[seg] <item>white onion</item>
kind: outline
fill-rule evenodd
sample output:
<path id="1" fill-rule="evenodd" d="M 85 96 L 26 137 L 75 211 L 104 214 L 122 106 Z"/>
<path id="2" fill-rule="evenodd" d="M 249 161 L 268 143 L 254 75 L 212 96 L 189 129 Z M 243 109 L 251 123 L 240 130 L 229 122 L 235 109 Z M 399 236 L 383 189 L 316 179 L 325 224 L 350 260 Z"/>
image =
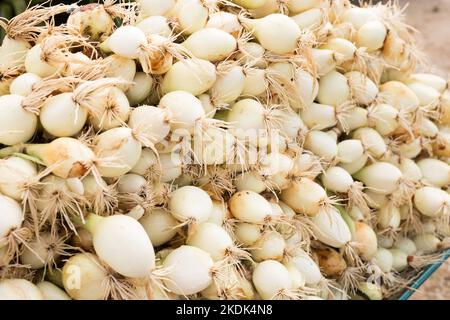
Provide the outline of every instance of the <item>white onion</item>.
<path id="1" fill-rule="evenodd" d="M 103 286 L 103 284 L 107 276 L 105 269 L 101 266 L 100 262 L 94 254 L 88 253 L 78 253 L 69 258 L 65 263 L 62 270 L 62 280 L 65 290 L 69 295 L 72 298 L 76 300 L 99 300 L 106 299 L 108 294 L 107 287 Z"/>
<path id="2" fill-rule="evenodd" d="M 171 11 L 174 7 L 176 2 L 175 0 L 137 0 L 138 4 L 140 13 L 145 17 L 149 16 L 153 16 L 164 15 Z"/>
<path id="3" fill-rule="evenodd" d="M 251 247 L 254 243 L 260 239 L 262 235 L 261 226 L 256 224 L 241 222 L 240 222 L 235 225 L 234 232 L 234 234 L 238 242 L 247 247 Z"/>
<path id="4" fill-rule="evenodd" d="M 244 89 L 245 85 L 245 76 L 243 72 L 243 68 L 239 66 L 232 66 L 221 72 L 221 71 L 216 81 L 210 91 L 213 101 L 217 103 L 230 103 L 236 100 L 242 93 Z"/>
<path id="5" fill-rule="evenodd" d="M 409 256 L 416 254 L 417 248 L 413 240 L 410 239 L 405 237 L 402 237 L 395 240 L 394 247 L 401 250 L 407 254 Z"/>
<path id="6" fill-rule="evenodd" d="M 168 207 L 172 215 L 178 220 L 183 222 L 191 220 L 196 223 L 206 222 L 208 220 L 213 209 L 213 204 L 208 194 L 200 188 L 191 186 L 184 186 L 172 192 L 169 199 Z"/>
<path id="7" fill-rule="evenodd" d="M 417 164 L 420 170 L 425 181 L 432 184 L 434 186 L 439 187 L 443 187 L 450 184 L 450 166 L 446 163 L 442 161 L 437 159 L 428 158 L 424 159 L 418 161 Z"/>
<path id="8" fill-rule="evenodd" d="M 263 6 L 267 1 L 268 0 L 233 0 L 231 1 L 247 9 L 255 9 Z"/>
<path id="9" fill-rule="evenodd" d="M 220 29 L 234 36 L 238 36 L 241 29 L 241 25 L 239 21 L 238 16 L 229 12 L 219 11 L 220 12 L 215 12 L 209 15 L 208 20 L 205 27 L 208 28 L 215 28 Z"/>
<path id="10" fill-rule="evenodd" d="M 159 246 L 166 243 L 172 239 L 177 233 L 177 231 L 175 227 L 179 224 L 175 218 L 167 211 L 163 209 L 154 209 L 144 215 L 139 221 L 144 228 L 153 245 L 155 246 Z"/>
<path id="11" fill-rule="evenodd" d="M 36 166 L 33 162 L 23 159 L 19 157 L 12 156 L 2 160 L 0 160 L 0 192 L 5 195 L 19 201 L 22 200 L 23 195 L 26 190 L 26 183 L 31 183 L 33 178 L 38 174 Z"/>
<path id="12" fill-rule="evenodd" d="M 289 184 L 289 180 L 288 176 L 293 169 L 294 163 L 292 159 L 286 155 L 275 152 L 276 153 L 270 153 L 263 157 L 260 161 L 261 167 L 260 172 L 265 175 L 269 176 L 271 180 L 277 188 L 282 189 L 286 188 Z"/>
<path id="13" fill-rule="evenodd" d="M 137 24 L 136 27 L 143 31 L 145 35 L 159 35 L 165 37 L 171 37 L 172 31 L 169 25 L 168 20 L 165 16 L 156 15 L 155 16 L 151 16 L 144 19 Z"/>
<path id="14" fill-rule="evenodd" d="M 29 112 L 24 108 L 22 106 L 22 102 L 24 101 L 24 97 L 12 94 L 10 95 L 4 95 L 0 97 L 0 105 L 2 105 L 0 112 L 0 143 L 7 145 L 12 145 L 26 142 L 32 138 L 37 128 L 37 116 L 33 113 Z"/>
<path id="15" fill-rule="evenodd" d="M 318 284 L 322 281 L 323 277 L 319 267 L 317 264 L 307 253 L 300 249 L 297 249 L 294 255 L 288 259 L 289 263 L 296 267 L 297 270 L 305 277 L 305 281 L 307 285 L 311 285 L 313 286 Z"/>
<path id="16" fill-rule="evenodd" d="M 364 154 L 355 160 L 355 161 L 347 163 L 340 163 L 339 166 L 346 170 L 349 174 L 353 175 L 359 171 L 364 168 L 368 160 L 368 156 L 365 152 Z"/>
<path id="17" fill-rule="evenodd" d="M 413 91 L 419 100 L 419 104 L 422 106 L 429 106 L 437 102 L 440 96 L 440 92 L 431 87 L 427 85 L 420 83 L 409 83 L 407 86 Z"/>
<path id="18" fill-rule="evenodd" d="M 334 107 L 329 105 L 313 103 L 310 106 L 304 109 L 300 112 L 301 118 L 308 127 L 308 128 L 316 130 L 322 130 L 333 127 L 337 122 L 336 115 L 336 111 Z"/>
<path id="19" fill-rule="evenodd" d="M 447 86 L 447 81 L 443 78 L 439 76 L 427 73 L 415 73 L 410 76 L 407 80 L 408 84 L 410 82 L 418 82 L 433 88 L 439 92 L 442 93 L 446 90 Z"/>
<path id="20" fill-rule="evenodd" d="M 183 33 L 188 35 L 200 30 L 201 30 L 205 27 L 208 17 L 209 12 L 207 8 L 202 1 L 196 0 L 178 0 L 174 9 L 172 16 L 176 19 L 177 25 Z"/>
<path id="21" fill-rule="evenodd" d="M 159 107 L 167 110 L 168 114 L 170 114 L 171 128 L 174 129 L 184 129 L 191 133 L 194 131 L 195 123 L 205 117 L 205 112 L 200 100 L 188 92 L 184 91 L 173 91 L 168 93 L 162 97 L 159 103 Z"/>
<path id="22" fill-rule="evenodd" d="M 216 80 L 216 69 L 214 65 L 208 61 L 200 59 L 184 59 L 173 64 L 169 70 L 164 76 L 161 87 L 162 92 L 165 93 L 181 90 L 189 92 L 194 95 L 198 95 L 205 92 L 210 89 Z"/>
<path id="23" fill-rule="evenodd" d="M 346 39 L 342 38 L 331 38 L 321 47 L 324 49 L 332 50 L 339 53 L 341 56 L 342 61 L 345 61 L 352 60 L 355 56 L 357 48 L 355 46 L 352 42 Z"/>
<path id="24" fill-rule="evenodd" d="M 311 73 L 304 70 L 300 68 L 295 70 L 294 76 L 295 80 L 294 81 L 295 86 L 298 91 L 298 94 L 302 104 L 301 107 L 307 107 L 311 105 L 316 98 L 318 94 L 319 90 L 319 82 Z M 290 105 L 294 108 L 298 105 L 296 104 Z"/>
<path id="25" fill-rule="evenodd" d="M 265 182 L 257 171 L 251 171 L 239 174 L 233 182 L 236 187 L 237 191 L 243 191 L 247 190 L 252 191 L 258 193 L 260 193 L 266 190 L 267 186 Z"/>
<path id="26" fill-rule="evenodd" d="M 97 166 L 97 167 L 102 177 L 117 177 L 130 171 L 140 158 L 142 147 L 140 142 L 135 138 L 131 129 L 123 127 L 108 130 L 95 137 L 93 150 L 98 158 L 103 159 Z"/>
<path id="27" fill-rule="evenodd" d="M 283 294 L 287 294 L 290 288 L 291 290 L 292 282 L 288 269 L 282 264 L 276 261 L 271 260 L 267 260 L 258 264 L 254 270 L 252 277 L 252 280 L 255 287 L 261 298 L 267 300 L 276 298 L 278 296 L 283 297 Z"/>
<path id="28" fill-rule="evenodd" d="M 255 248 L 250 251 L 254 261 L 273 260 L 281 261 L 283 257 L 286 247 L 286 243 L 282 235 L 275 231 L 268 231 L 270 232 L 263 233 L 261 237 L 251 246 Z"/>
<path id="29" fill-rule="evenodd" d="M 42 61 L 42 57 L 48 53 L 44 52 L 41 44 L 37 44 L 27 51 L 25 62 L 25 68 L 28 73 L 32 73 L 37 75 L 42 78 L 48 77 L 54 75 L 63 68 L 63 63 L 58 61 L 56 63 L 52 64 L 43 60 Z M 54 36 L 54 39 L 57 40 L 58 36 Z M 58 51 L 59 49 L 54 48 Z M 46 39 L 50 39 L 50 37 Z"/>
<path id="30" fill-rule="evenodd" d="M 264 48 L 277 54 L 285 54 L 293 52 L 297 48 L 297 43 L 301 36 L 301 32 L 299 27 L 293 20 L 286 16 L 281 14 L 271 14 L 259 19 L 249 19 L 243 18 L 241 21 L 245 27 L 252 31 L 259 42 Z"/>
<path id="31" fill-rule="evenodd" d="M 371 188 L 374 192 L 382 194 L 390 194 L 394 192 L 398 187 L 399 182 L 402 176 L 402 174 L 400 170 L 392 164 L 384 162 L 377 162 L 367 166 L 356 174 L 356 177 L 364 183 L 367 187 Z"/>
<path id="32" fill-rule="evenodd" d="M 343 193 L 347 193 L 350 189 L 354 183 L 354 181 L 350 174 L 345 170 L 339 167 L 329 167 L 323 174 L 321 179 L 324 187 L 333 192 Z"/>
<path id="33" fill-rule="evenodd" d="M 440 246 L 441 242 L 437 237 L 432 234 L 431 234 L 423 233 L 425 234 L 420 234 L 416 236 L 415 236 L 413 240 L 418 252 L 425 254 L 434 252 L 438 250 Z"/>
<path id="34" fill-rule="evenodd" d="M 392 269 L 398 272 L 400 272 L 404 270 L 408 267 L 408 260 L 407 262 L 408 255 L 402 251 L 398 249 L 392 248 L 394 249 L 389 249 L 390 253 L 391 253 L 393 258 Z"/>
<path id="35" fill-rule="evenodd" d="M 336 71 L 332 71 L 320 78 L 319 83 L 319 93 L 317 99 L 320 103 L 335 106 L 339 105 L 350 99 L 350 91 L 349 82 L 345 76 L 340 73 Z"/>
<path id="36" fill-rule="evenodd" d="M 338 125 L 339 129 L 347 133 L 356 129 L 367 126 L 368 124 L 368 112 L 365 108 L 359 107 L 355 107 L 345 112 L 345 121 L 341 121 Z"/>
<path id="37" fill-rule="evenodd" d="M 448 208 L 450 204 L 450 195 L 446 192 L 438 188 L 425 186 L 416 190 L 414 194 L 414 204 L 418 211 L 424 215 L 428 217 L 436 217 L 445 213 L 447 214 Z"/>
<path id="38" fill-rule="evenodd" d="M 387 273 L 391 272 L 393 264 L 393 257 L 390 251 L 384 248 L 378 248 L 377 251 L 374 256 L 374 262 L 383 272 Z"/>
<path id="39" fill-rule="evenodd" d="M 364 148 L 360 140 L 354 139 L 347 139 L 349 140 L 344 140 L 338 143 L 338 158 L 341 163 L 345 163 L 347 164 L 356 161 L 363 156 L 364 152 Z"/>
<path id="40" fill-rule="evenodd" d="M 206 222 L 199 225 L 192 234 L 190 234 L 186 242 L 187 245 L 193 246 L 203 250 L 208 253 L 214 261 L 219 261 L 223 259 L 233 253 L 233 249 L 237 251 L 237 248 L 235 247 L 232 239 L 225 229 L 220 226 L 210 223 Z"/>
<path id="41" fill-rule="evenodd" d="M 324 207 L 319 210 L 318 214 L 311 219 L 313 225 L 314 233 L 318 240 L 328 245 L 336 248 L 340 248 L 344 246 L 351 240 L 352 236 L 349 228 L 347 224 L 343 219 L 341 215 L 338 210 L 333 207 Z"/>
<path id="42" fill-rule="evenodd" d="M 3 195 L 0 195 L 0 206 L 2 214 L 1 218 L 0 227 L 0 239 L 8 236 L 10 232 L 16 229 L 21 227 L 24 218 L 21 206 L 13 199 Z"/>
<path id="43" fill-rule="evenodd" d="M 353 132 L 352 137 L 361 141 L 363 145 L 370 154 L 376 158 L 381 158 L 387 151 L 387 147 L 385 142 L 381 135 L 375 130 L 371 128 L 364 127 L 360 128 Z"/>
<path id="44" fill-rule="evenodd" d="M 419 100 L 413 91 L 404 84 L 400 82 L 396 81 L 389 81 L 379 86 L 380 96 L 383 100 L 383 102 L 389 104 L 393 106 L 399 110 L 407 109 L 412 110 L 419 106 Z"/>
<path id="45" fill-rule="evenodd" d="M 367 21 L 371 21 L 375 19 L 375 15 L 374 14 L 369 8 L 351 7 L 345 11 L 341 17 L 339 17 L 341 22 L 347 22 L 351 23 L 354 27 L 356 29 L 358 29 L 362 27 Z"/>
<path id="46" fill-rule="evenodd" d="M 296 212 L 306 214 L 310 216 L 314 216 L 317 215 L 321 207 L 327 199 L 327 196 L 325 191 L 320 185 L 313 181 L 307 178 L 302 178 L 301 180 L 294 182 L 286 189 L 282 191 L 281 195 L 281 199 Z"/>
<path id="47" fill-rule="evenodd" d="M 388 229 L 397 230 L 397 229 L 400 225 L 401 219 L 401 215 L 399 210 L 400 209 L 391 205 L 384 205 L 378 210 L 377 215 L 377 221 L 379 226 L 383 229 Z"/>
<path id="48" fill-rule="evenodd" d="M 27 280 L 23 279 L 4 279 L 0 281 L 0 300 L 45 300 L 41 292 L 38 287 L 31 282 Z"/>
<path id="49" fill-rule="evenodd" d="M 138 59 L 140 51 L 142 47 L 148 44 L 145 34 L 138 28 L 133 26 L 121 26 L 115 30 L 107 40 L 107 44 L 112 51 L 116 54 L 122 57 L 130 59 Z"/>
<path id="50" fill-rule="evenodd" d="M 345 76 L 348 80 L 348 84 L 350 87 L 353 98 L 355 102 L 361 105 L 370 105 L 374 101 L 377 96 L 379 91 L 377 85 L 369 78 L 362 73 L 357 71 L 352 71 L 345 74 Z"/>
<path id="51" fill-rule="evenodd" d="M 356 45 L 359 47 L 366 47 L 368 52 L 372 52 L 378 50 L 382 48 L 387 34 L 387 30 L 383 23 L 379 21 L 375 20 L 373 21 L 369 21 L 362 25 L 358 30 L 356 37 Z"/>
<path id="52" fill-rule="evenodd" d="M 121 84 L 119 87 L 124 90 L 129 88 L 134 79 L 136 72 L 136 64 L 134 60 L 114 54 L 110 55 L 104 61 L 107 67 L 105 75 L 110 78 L 118 78 L 130 83 L 130 84 Z"/>
<path id="53" fill-rule="evenodd" d="M 95 159 L 94 152 L 80 141 L 76 139 L 62 137 L 64 138 L 58 138 L 47 144 L 32 144 L 26 145 L 24 149 L 25 153 L 38 158 L 48 167 L 51 166 L 53 167 L 52 173 L 61 178 L 75 178 L 83 176 L 90 170 Z"/>
<path id="54" fill-rule="evenodd" d="M 41 281 L 43 282 L 39 282 L 36 286 L 38 287 L 42 294 L 44 300 L 70 300 L 70 298 L 65 291 L 60 288 L 54 284 L 50 282 L 46 281 Z"/>
<path id="55" fill-rule="evenodd" d="M 202 250 L 191 246 L 182 245 L 170 253 L 164 260 L 163 265 L 167 272 L 164 279 L 164 282 L 167 288 L 177 294 L 184 295 L 189 295 L 197 293 L 207 288 L 212 283 L 213 279 L 212 275 L 213 261 L 209 254 Z"/>
<path id="56" fill-rule="evenodd" d="M 45 102 L 45 103 L 41 109 L 39 118 L 41 123 L 45 130 L 54 136 L 59 137 L 69 137 L 75 135 L 82 129 L 86 122 L 88 113 L 86 109 L 81 107 L 74 101 L 72 93 L 64 93 L 50 97 Z"/>
<path id="57" fill-rule="evenodd" d="M 16 78 L 11 82 L 10 89 L 10 93 L 12 94 L 24 96 L 24 97 L 32 93 L 33 89 L 33 85 L 37 83 L 42 80 L 41 77 L 38 76 L 32 73 L 24 73 Z"/>
<path id="58" fill-rule="evenodd" d="M 149 96 L 154 84 L 153 78 L 149 75 L 143 72 L 137 72 L 133 80 L 133 84 L 126 93 L 128 99 L 131 106 L 137 105 L 145 100 Z"/>
<path id="59" fill-rule="evenodd" d="M 336 141 L 330 136 L 327 133 L 320 131 L 313 130 L 308 133 L 306 138 L 304 147 L 312 152 L 316 155 L 322 158 L 326 161 L 331 161 L 337 156 L 338 150 Z"/>
<path id="60" fill-rule="evenodd" d="M 151 242 L 145 230 L 139 222 L 132 218 L 124 215 L 116 215 L 105 217 L 90 214 L 86 219 L 86 228 L 93 234 L 93 242 L 94 248 L 99 257 L 117 272 L 125 276 L 135 278 L 147 277 L 155 266 L 155 253 Z"/>
<path id="61" fill-rule="evenodd" d="M 228 33 L 220 29 L 210 28 L 204 28 L 193 33 L 182 43 L 195 57 L 213 62 L 219 61 L 223 60 L 229 56 L 237 49 L 237 43 L 235 38 Z"/>
<path id="62" fill-rule="evenodd" d="M 341 58 L 335 51 L 326 49 L 318 49 L 312 48 L 311 52 L 315 66 L 317 70 L 317 75 L 321 77 L 327 74 L 335 69 L 338 63 Z"/>
<path id="63" fill-rule="evenodd" d="M 254 223 L 261 224 L 267 222 L 266 220 L 269 219 L 272 214 L 272 208 L 269 202 L 265 198 L 258 194 L 252 191 L 246 190 L 235 193 L 230 199 L 229 202 L 229 208 L 232 215 L 238 219 L 244 222 Z"/>
<path id="64" fill-rule="evenodd" d="M 25 60 L 27 53 L 32 46 L 26 41 L 19 38 L 15 39 L 11 38 L 10 36 L 6 35 L 3 40 L 0 48 L 0 52 L 2 56 L 2 60 L 0 63 L 0 69 L 5 70 L 19 66 L 22 66 Z"/>
<path id="65" fill-rule="evenodd" d="M 135 107 L 132 111 L 129 119 L 128 124 L 130 128 L 136 130 L 147 139 L 154 144 L 162 141 L 169 134 L 170 130 L 170 120 L 168 115 L 166 111 L 160 108 L 155 107 L 151 106 L 143 105 L 144 106 Z"/>

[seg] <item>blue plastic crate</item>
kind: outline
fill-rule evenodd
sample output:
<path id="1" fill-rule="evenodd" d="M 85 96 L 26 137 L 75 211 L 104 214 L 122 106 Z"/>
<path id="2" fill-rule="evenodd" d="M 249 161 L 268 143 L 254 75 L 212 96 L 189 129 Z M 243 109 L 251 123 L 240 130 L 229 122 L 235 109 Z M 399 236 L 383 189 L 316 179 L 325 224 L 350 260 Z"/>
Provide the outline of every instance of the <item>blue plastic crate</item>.
<path id="1" fill-rule="evenodd" d="M 449 258 L 450 254 L 450 249 L 445 251 L 443 259 L 439 262 L 433 264 L 427 267 L 421 274 L 414 282 L 411 286 L 411 289 L 408 290 L 401 294 L 398 300 L 408 300 L 414 292 L 414 290 L 416 290 L 421 287 L 426 280 L 441 266 L 443 262 Z"/>

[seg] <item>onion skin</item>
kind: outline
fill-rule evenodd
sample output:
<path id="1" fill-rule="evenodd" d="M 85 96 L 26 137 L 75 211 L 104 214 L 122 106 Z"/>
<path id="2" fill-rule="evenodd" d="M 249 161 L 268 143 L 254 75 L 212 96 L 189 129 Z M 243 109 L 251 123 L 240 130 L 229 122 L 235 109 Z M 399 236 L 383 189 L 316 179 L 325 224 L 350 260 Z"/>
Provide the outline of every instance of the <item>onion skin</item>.
<path id="1" fill-rule="evenodd" d="M 364 223 L 357 221 L 355 227 L 355 239 L 358 243 L 357 250 L 363 260 L 370 261 L 376 253 L 378 248 L 377 239 L 377 235 L 371 227 Z"/>
<path id="2" fill-rule="evenodd" d="M 323 273 L 327 276 L 332 277 L 336 277 L 341 275 L 347 267 L 347 264 L 345 260 L 336 250 L 329 248 L 321 249 L 314 251 L 318 258 L 319 265 Z"/>

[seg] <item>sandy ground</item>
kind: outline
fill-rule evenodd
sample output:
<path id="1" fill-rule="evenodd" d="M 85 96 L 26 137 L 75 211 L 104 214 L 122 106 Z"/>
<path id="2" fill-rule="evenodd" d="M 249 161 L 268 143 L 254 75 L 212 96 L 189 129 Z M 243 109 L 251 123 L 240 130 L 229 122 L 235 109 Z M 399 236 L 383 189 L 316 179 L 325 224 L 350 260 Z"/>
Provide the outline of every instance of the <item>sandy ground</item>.
<path id="1" fill-rule="evenodd" d="M 428 58 L 430 70 L 450 79 L 450 0 L 411 0 L 409 1 L 400 1 L 403 3 L 409 3 L 406 13 L 407 21 L 413 26 L 420 31 L 419 42 L 421 48 Z M 447 261 L 426 283 L 420 290 L 413 295 L 412 300 L 431 299 L 450 300 L 450 261 Z"/>

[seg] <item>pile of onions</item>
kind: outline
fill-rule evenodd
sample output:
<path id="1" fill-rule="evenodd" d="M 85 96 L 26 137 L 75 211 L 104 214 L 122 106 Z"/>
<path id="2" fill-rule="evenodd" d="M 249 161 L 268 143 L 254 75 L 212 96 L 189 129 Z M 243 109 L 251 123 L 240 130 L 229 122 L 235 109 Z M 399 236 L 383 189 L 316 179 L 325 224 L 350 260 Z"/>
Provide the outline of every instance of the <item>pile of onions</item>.
<path id="1" fill-rule="evenodd" d="M 387 299 L 404 289 L 421 268 L 440 259 L 450 244 L 450 93 L 446 79 L 423 70 L 411 28 L 407 26 L 396 3 L 355 6 L 348 0 L 282 0 L 137 0 L 135 4 L 111 0 L 85 6 L 37 6 L 8 21 L 0 21 L 7 34 L 0 49 L 0 299 L 252 299 Z M 67 23 L 54 26 L 54 16 L 68 12 Z"/>

